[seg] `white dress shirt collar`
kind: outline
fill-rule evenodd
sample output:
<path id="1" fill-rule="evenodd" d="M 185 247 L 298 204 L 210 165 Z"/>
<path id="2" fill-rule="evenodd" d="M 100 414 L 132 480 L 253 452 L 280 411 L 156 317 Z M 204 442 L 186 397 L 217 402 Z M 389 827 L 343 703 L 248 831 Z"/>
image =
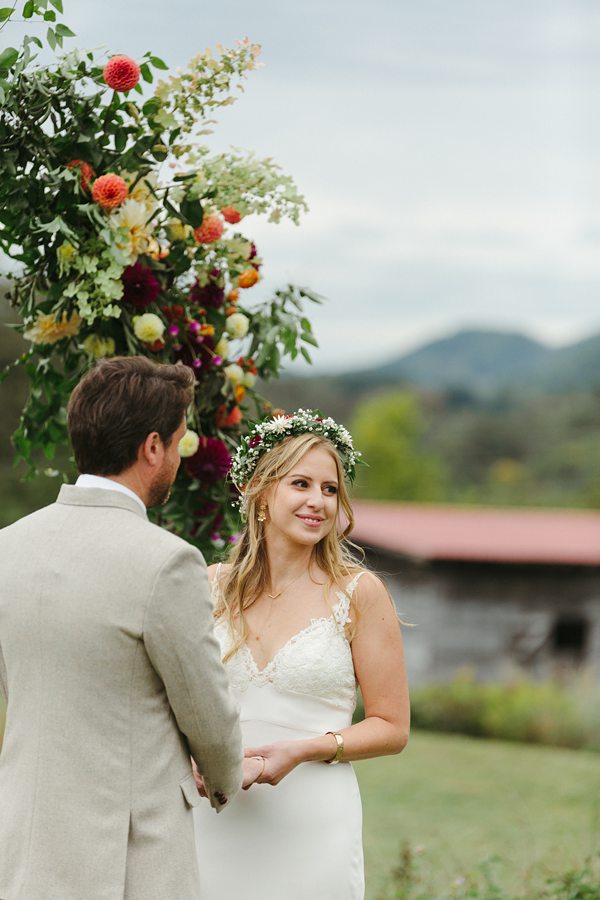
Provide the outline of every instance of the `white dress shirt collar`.
<path id="1" fill-rule="evenodd" d="M 74 486 L 81 488 L 96 488 L 117 491 L 125 494 L 135 500 L 146 513 L 146 508 L 140 497 L 132 490 L 118 482 L 106 477 L 89 474 L 80 474 Z"/>

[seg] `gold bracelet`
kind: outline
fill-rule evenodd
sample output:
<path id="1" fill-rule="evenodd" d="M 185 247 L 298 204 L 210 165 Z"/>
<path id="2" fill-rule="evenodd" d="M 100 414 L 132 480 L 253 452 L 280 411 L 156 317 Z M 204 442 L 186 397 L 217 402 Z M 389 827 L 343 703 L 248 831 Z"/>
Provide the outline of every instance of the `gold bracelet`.
<path id="1" fill-rule="evenodd" d="M 344 749 L 344 744 L 343 735 L 329 731 L 325 734 L 331 735 L 335 738 L 337 746 L 335 754 L 331 759 L 325 760 L 326 764 L 334 765 L 340 762 L 342 758 Z"/>

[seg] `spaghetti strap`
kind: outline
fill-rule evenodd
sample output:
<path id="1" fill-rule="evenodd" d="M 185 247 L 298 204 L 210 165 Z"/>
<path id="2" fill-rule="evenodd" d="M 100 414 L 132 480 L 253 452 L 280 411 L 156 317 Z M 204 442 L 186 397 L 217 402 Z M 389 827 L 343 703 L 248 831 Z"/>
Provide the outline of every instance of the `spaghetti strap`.
<path id="1" fill-rule="evenodd" d="M 354 591 L 359 580 L 366 570 L 362 570 L 354 576 L 348 584 L 344 592 L 340 591 L 337 592 L 339 599 L 333 610 L 333 614 L 338 624 L 342 626 L 351 623 L 350 611 L 351 601 Z"/>

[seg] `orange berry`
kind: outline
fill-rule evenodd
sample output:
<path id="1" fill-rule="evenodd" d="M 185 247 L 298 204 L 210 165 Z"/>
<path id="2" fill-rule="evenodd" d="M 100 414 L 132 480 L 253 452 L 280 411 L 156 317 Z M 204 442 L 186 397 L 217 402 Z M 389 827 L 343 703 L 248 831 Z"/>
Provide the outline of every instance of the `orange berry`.
<path id="1" fill-rule="evenodd" d="M 244 289 L 249 288 L 256 284 L 260 278 L 258 271 L 254 268 L 249 268 L 240 274 L 238 281 L 239 287 Z"/>

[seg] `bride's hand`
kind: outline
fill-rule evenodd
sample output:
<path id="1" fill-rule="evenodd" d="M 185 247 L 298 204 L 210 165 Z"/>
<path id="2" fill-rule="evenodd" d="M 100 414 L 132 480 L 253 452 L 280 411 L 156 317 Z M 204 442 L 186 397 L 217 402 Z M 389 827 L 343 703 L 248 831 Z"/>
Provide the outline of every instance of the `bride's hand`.
<path id="1" fill-rule="evenodd" d="M 201 796 L 206 798 L 207 794 L 203 778 L 198 770 L 195 762 L 192 757 L 191 761 L 192 765 L 192 770 L 194 778 L 198 791 Z"/>
<path id="2" fill-rule="evenodd" d="M 246 756 L 243 761 L 243 774 L 242 789 L 247 790 L 256 782 L 263 773 L 265 766 L 265 761 L 256 754 L 250 757 Z"/>
<path id="3" fill-rule="evenodd" d="M 303 760 L 297 746 L 302 742 L 296 741 L 284 741 L 261 747 L 244 749 L 246 760 L 253 757 L 262 757 L 265 762 L 264 769 L 256 779 L 256 783 L 276 785 Z"/>

